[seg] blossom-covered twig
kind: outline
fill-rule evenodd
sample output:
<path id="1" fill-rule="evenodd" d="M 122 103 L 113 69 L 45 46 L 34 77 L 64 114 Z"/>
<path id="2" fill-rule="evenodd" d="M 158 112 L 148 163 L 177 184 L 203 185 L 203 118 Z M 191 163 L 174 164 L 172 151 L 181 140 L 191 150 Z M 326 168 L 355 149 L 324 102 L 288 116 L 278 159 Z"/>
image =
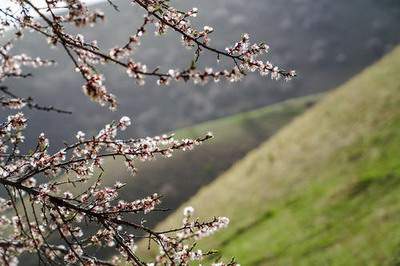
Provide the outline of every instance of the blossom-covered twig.
<path id="1" fill-rule="evenodd" d="M 200 260 L 200 250 L 194 253 L 187 248 L 186 242 L 204 237 L 226 226 L 228 222 L 227 218 L 215 218 L 210 222 L 189 221 L 189 211 L 185 211 L 183 227 L 166 232 L 156 232 L 141 223 L 134 223 L 129 219 L 129 215 L 140 213 L 146 214 L 152 211 L 157 211 L 156 207 L 160 202 L 160 196 L 156 194 L 130 202 L 118 199 L 118 193 L 126 185 L 118 181 L 111 187 L 101 186 L 101 177 L 95 178 L 96 170 L 102 171 L 105 157 L 121 157 L 132 172 L 136 171 L 134 164 L 135 159 L 146 161 L 158 156 L 170 157 L 175 150 L 189 150 L 211 138 L 211 133 L 200 138 L 176 140 L 171 134 L 150 138 L 123 140 L 117 139 L 117 132 L 125 129 L 132 123 L 128 117 L 122 117 L 119 121 L 106 125 L 96 136 L 86 139 L 83 131 L 76 134 L 77 142 L 50 154 L 48 151 L 49 141 L 42 133 L 38 138 L 36 148 L 27 154 L 22 154 L 18 147 L 24 140 L 23 134 L 27 121 L 22 113 L 10 116 L 0 126 L 0 183 L 9 191 L 9 200 L 0 198 L 0 212 L 6 212 L 11 209 L 16 213 L 13 217 L 2 216 L 0 223 L 1 230 L 12 232 L 0 241 L 0 261 L 5 264 L 15 263 L 15 257 L 24 252 L 36 252 L 43 263 L 62 259 L 69 263 L 78 263 L 88 265 L 113 265 L 113 263 L 96 259 L 89 251 L 93 246 L 106 246 L 116 249 L 122 257 L 136 265 L 146 265 L 135 252 L 136 237 L 133 232 L 138 231 L 146 234 L 162 248 L 162 252 L 155 260 L 155 264 L 186 264 L 191 260 Z M 90 184 L 81 191 L 75 192 L 65 191 L 63 185 Z M 61 243 L 55 247 L 49 244 L 52 235 L 58 235 Z M 98 229 L 94 232 L 82 229 L 84 224 L 91 224 Z M 60 181 L 60 175 L 71 173 L 76 177 Z"/>
<path id="2" fill-rule="evenodd" d="M 55 106 L 44 106 L 40 105 L 34 101 L 32 97 L 24 98 L 19 97 L 13 93 L 7 88 L 9 87 L 1 86 L 0 87 L 0 91 L 4 95 L 0 95 L 0 106 L 10 109 L 14 109 L 18 110 L 24 108 L 22 107 L 27 107 L 30 109 L 40 110 L 41 111 L 54 112 L 66 114 L 73 114 L 71 113 L 73 112 L 53 107 Z"/>
<path id="3" fill-rule="evenodd" d="M 195 83 L 204 84 L 211 80 L 218 82 L 222 77 L 232 82 L 239 81 L 248 72 L 258 72 L 263 76 L 270 74 L 272 79 L 278 79 L 282 77 L 288 80 L 297 75 L 294 71 L 286 71 L 261 58 L 270 48 L 264 43 L 250 43 L 250 38 L 248 34 L 244 34 L 234 45 L 222 50 L 210 46 L 210 37 L 214 30 L 211 26 L 205 26 L 201 29 L 194 28 L 191 24 L 190 19 L 198 15 L 198 8 L 193 8 L 187 11 L 178 10 L 169 5 L 169 1 L 161 0 L 130 0 L 146 11 L 142 24 L 130 38 L 127 43 L 119 47 L 115 47 L 108 51 L 102 51 L 96 41 L 87 42 L 81 34 L 71 34 L 66 31 L 64 25 L 71 24 L 77 27 L 82 27 L 96 23 L 104 18 L 104 14 L 99 11 L 91 11 L 79 0 L 73 0 L 67 1 L 68 5 L 63 8 L 68 11 L 64 14 L 55 13 L 57 6 L 61 1 L 47 1 L 47 7 L 44 11 L 28 0 L 22 0 L 21 7 L 24 16 L 17 16 L 3 11 L 15 24 L 20 26 L 20 31 L 27 27 L 46 37 L 51 45 L 61 45 L 75 65 L 76 71 L 80 72 L 86 82 L 83 86 L 84 92 L 93 100 L 103 105 L 109 105 L 110 109 L 115 109 L 117 105 L 116 97 L 108 91 L 104 84 L 104 77 L 97 69 L 95 65 L 113 63 L 124 68 L 129 76 L 135 79 L 138 85 L 143 85 L 147 76 L 157 77 L 157 85 L 168 85 L 172 80 L 179 81 L 187 81 L 191 80 Z M 138 48 L 141 39 L 145 34 L 149 25 L 154 25 L 156 35 L 164 35 L 169 28 L 181 35 L 183 45 L 188 49 L 195 48 L 194 59 L 188 68 L 181 70 L 174 67 L 165 72 L 160 72 L 159 68 L 149 71 L 147 65 L 132 59 L 132 52 Z M 214 54 L 219 61 L 224 56 L 232 61 L 232 68 L 216 70 L 212 68 L 198 69 L 196 64 L 204 50 Z M 34 16 L 42 18 L 43 22 L 33 19 Z"/>

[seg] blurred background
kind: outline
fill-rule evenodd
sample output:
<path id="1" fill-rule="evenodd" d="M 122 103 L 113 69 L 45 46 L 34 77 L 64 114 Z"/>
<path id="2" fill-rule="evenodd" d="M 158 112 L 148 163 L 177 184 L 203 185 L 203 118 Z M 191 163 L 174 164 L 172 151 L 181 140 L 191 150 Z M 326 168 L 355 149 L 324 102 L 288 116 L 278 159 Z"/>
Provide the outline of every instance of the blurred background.
<path id="1" fill-rule="evenodd" d="M 139 87 L 121 69 L 104 67 L 107 88 L 119 98 L 119 108 L 114 113 L 89 101 L 81 92 L 83 81 L 60 48 L 46 49 L 46 40 L 28 33 L 16 49 L 31 55 L 58 60 L 57 66 L 33 71 L 33 78 L 9 81 L 8 85 L 21 96 L 32 96 L 43 105 L 52 105 L 74 112 L 70 115 L 25 111 L 30 121 L 27 143 L 33 143 L 40 132 L 46 132 L 54 149 L 65 141 L 71 141 L 78 129 L 92 135 L 105 124 L 126 114 L 134 120 L 126 135 L 136 137 L 176 131 L 178 136 L 194 137 L 212 130 L 216 138 L 193 152 L 177 155 L 172 159 L 159 159 L 152 163 L 139 163 L 139 173 L 131 178 L 118 160 L 109 162 L 104 181 L 112 185 L 116 179 L 129 182 L 123 196 L 127 200 L 158 192 L 163 195 L 163 206 L 171 210 L 146 217 L 149 225 L 161 227 L 179 223 L 180 213 L 171 211 L 188 204 L 197 207 L 199 216 L 222 215 L 230 216 L 232 227 L 202 244 L 220 250 L 224 257 L 236 256 L 243 265 L 335 264 L 339 265 L 368 264 L 395 264 L 400 262 L 399 194 L 400 116 L 400 53 L 396 47 L 400 41 L 400 2 L 396 0 L 317 0 L 216 0 L 212 1 L 178 0 L 172 3 L 182 8 L 199 7 L 197 23 L 215 28 L 211 44 L 222 49 L 237 40 L 243 32 L 247 32 L 257 41 L 266 41 L 271 47 L 270 60 L 277 65 L 297 70 L 299 76 L 290 82 L 276 82 L 251 74 L 239 83 L 222 82 L 199 86 L 188 83 L 173 83 L 167 87 L 157 87 L 155 80 L 147 79 L 145 86 Z M 125 42 L 141 23 L 143 13 L 127 1 L 114 0 L 121 11 L 117 12 L 104 1 L 92 6 L 106 11 L 106 21 L 82 32 L 88 40 L 96 39 L 105 50 Z M 161 38 L 148 34 L 133 57 L 153 68 L 186 67 L 191 61 L 191 52 L 182 47 L 175 32 Z M 213 60 L 206 59 L 203 64 L 213 65 Z"/>

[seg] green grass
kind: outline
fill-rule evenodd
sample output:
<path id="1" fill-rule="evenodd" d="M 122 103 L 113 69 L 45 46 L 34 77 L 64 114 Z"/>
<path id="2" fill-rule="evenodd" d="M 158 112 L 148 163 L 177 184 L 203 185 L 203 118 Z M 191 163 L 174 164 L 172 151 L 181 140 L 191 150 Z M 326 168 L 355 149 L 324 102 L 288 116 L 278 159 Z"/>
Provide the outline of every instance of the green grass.
<path id="1" fill-rule="evenodd" d="M 221 215 L 231 217 L 230 228 L 200 242 L 200 247 L 218 249 L 226 260 L 234 256 L 244 265 L 400 265 L 400 74 L 400 47 L 383 59 L 325 97 L 313 108 L 298 118 L 244 158 L 210 184 L 202 189 L 182 206 L 192 205 L 200 218 Z M 158 227 L 165 228 L 180 224 L 181 208 Z"/>

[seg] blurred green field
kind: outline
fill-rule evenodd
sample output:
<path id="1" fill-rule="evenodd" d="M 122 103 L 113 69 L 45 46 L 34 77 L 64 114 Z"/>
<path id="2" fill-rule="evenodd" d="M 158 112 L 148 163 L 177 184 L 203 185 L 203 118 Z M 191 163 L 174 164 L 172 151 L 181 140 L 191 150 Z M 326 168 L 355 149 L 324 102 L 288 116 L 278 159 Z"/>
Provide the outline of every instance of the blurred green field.
<path id="1" fill-rule="evenodd" d="M 400 48 L 397 48 L 383 59 L 325 97 L 313 108 L 296 119 L 274 136 L 237 163 L 213 182 L 202 189 L 182 206 L 194 206 L 199 217 L 227 216 L 232 220 L 229 228 L 200 242 L 199 247 L 217 249 L 226 260 L 234 257 L 243 265 L 400 265 Z M 181 222 L 182 207 L 157 227 L 161 229 L 175 226 Z"/>

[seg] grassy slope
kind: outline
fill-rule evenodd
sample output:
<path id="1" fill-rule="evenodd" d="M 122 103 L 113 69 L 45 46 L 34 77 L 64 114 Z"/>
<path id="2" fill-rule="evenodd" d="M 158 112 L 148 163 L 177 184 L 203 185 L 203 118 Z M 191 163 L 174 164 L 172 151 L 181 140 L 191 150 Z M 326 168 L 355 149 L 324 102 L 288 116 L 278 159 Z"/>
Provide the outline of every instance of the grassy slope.
<path id="1" fill-rule="evenodd" d="M 291 100 L 252 111 L 200 124 L 193 127 L 182 129 L 176 132 L 177 138 L 196 137 L 204 135 L 208 131 L 212 131 L 215 136 L 213 140 L 191 151 L 175 153 L 173 159 L 160 159 L 150 162 L 137 162 L 139 172 L 135 177 L 131 177 L 121 160 L 106 160 L 103 181 L 104 185 L 113 185 L 117 179 L 127 183 L 126 187 L 121 191 L 121 197 L 125 200 L 133 200 L 157 192 L 163 194 L 163 205 L 169 208 L 175 209 L 197 192 L 201 187 L 209 183 L 239 160 L 249 151 L 255 148 L 289 122 L 317 100 L 320 96 L 316 95 Z M 154 225 L 164 219 L 170 213 L 166 212 L 157 212 L 151 217 L 145 216 L 149 226 Z M 81 186 L 70 190 L 81 190 L 85 187 Z"/>
<path id="2" fill-rule="evenodd" d="M 163 206 L 170 209 L 175 209 L 192 196 L 203 186 L 209 183 L 230 167 L 247 153 L 262 143 L 265 139 L 270 137 L 295 117 L 302 113 L 319 99 L 321 95 L 314 95 L 290 100 L 255 110 L 219 119 L 176 131 L 176 138 L 196 137 L 201 136 L 211 130 L 216 137 L 208 143 L 203 144 L 192 151 L 175 153 L 172 159 L 160 159 L 145 163 L 138 162 L 138 174 L 133 177 L 127 172 L 123 162 L 118 159 L 107 159 L 104 167 L 105 171 L 102 176 L 104 185 L 112 185 L 118 180 L 128 183 L 120 193 L 120 197 L 128 202 L 157 192 L 163 195 Z M 155 212 L 145 216 L 135 216 L 138 223 L 142 217 L 147 220 L 147 226 L 154 226 L 168 216 L 170 212 Z M 65 188 L 78 194 L 86 189 L 92 182 L 74 187 Z M 110 256 L 109 250 L 102 250 L 100 255 L 106 258 Z M 30 259 L 25 258 L 24 262 Z"/>
<path id="3" fill-rule="evenodd" d="M 231 224 L 228 229 L 202 242 L 201 246 L 220 249 L 225 257 L 235 256 L 244 265 L 310 265 L 333 264 L 337 265 L 392 264 L 400 263 L 400 74 L 400 47 L 382 60 L 327 96 L 311 109 L 242 160 L 195 196 L 185 204 L 194 206 L 199 216 L 223 215 L 231 218 Z M 160 228 L 179 223 L 181 210 L 180 210 L 161 224 Z"/>
<path id="4" fill-rule="evenodd" d="M 193 195 L 203 186 L 207 184 L 245 155 L 249 151 L 255 148 L 267 138 L 275 134 L 278 130 L 315 103 L 321 95 L 314 95 L 305 97 L 289 100 L 252 111 L 239 114 L 200 124 L 193 127 L 181 129 L 176 132 L 177 138 L 196 137 L 203 135 L 210 130 L 214 133 L 215 138 L 209 142 L 189 152 L 176 153 L 172 159 L 160 159 L 147 163 L 138 163 L 139 172 L 134 178 L 127 173 L 124 163 L 119 160 L 108 159 L 105 163 L 105 172 L 102 176 L 104 185 L 113 185 L 116 180 L 122 180 L 128 184 L 121 192 L 121 198 L 127 201 L 158 192 L 164 196 L 163 203 L 169 208 L 173 209 L 178 207 Z M 150 217 L 146 216 L 147 224 L 152 226 L 166 218 L 169 212 L 159 212 Z M 78 194 L 84 190 L 89 184 L 65 188 Z M 108 256 L 108 251 L 102 251 L 102 255 Z M 31 257 L 23 259 L 24 263 Z"/>

